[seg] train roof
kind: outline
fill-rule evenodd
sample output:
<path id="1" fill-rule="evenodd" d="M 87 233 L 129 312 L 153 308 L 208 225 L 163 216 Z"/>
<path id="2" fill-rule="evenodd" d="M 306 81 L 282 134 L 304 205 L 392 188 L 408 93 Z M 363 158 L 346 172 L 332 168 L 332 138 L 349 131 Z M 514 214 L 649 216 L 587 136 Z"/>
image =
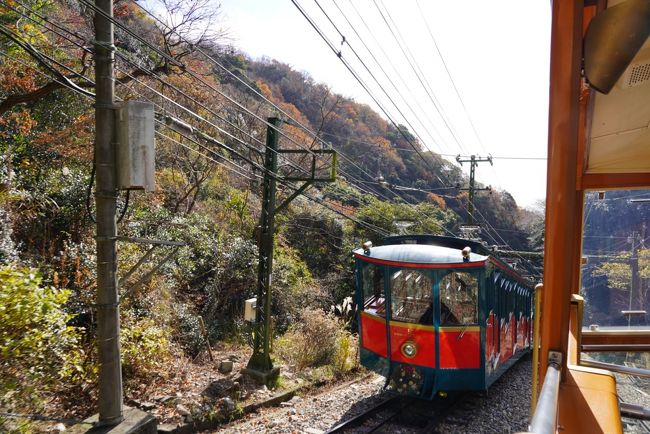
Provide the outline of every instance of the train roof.
<path id="1" fill-rule="evenodd" d="M 418 235 L 407 235 L 391 236 L 384 238 L 383 245 L 408 244 L 420 244 L 441 246 L 461 250 L 466 247 L 470 247 L 471 251 L 486 256 L 490 256 L 493 254 L 489 249 L 479 242 L 460 238 L 427 234 L 420 234 Z"/>
<path id="2" fill-rule="evenodd" d="M 484 265 L 488 257 L 477 253 L 471 252 L 467 261 L 463 261 L 462 249 L 453 248 L 442 246 L 423 244 L 392 244 L 382 246 L 372 247 L 368 250 L 358 249 L 354 251 L 355 257 L 372 262 L 381 263 L 389 265 L 409 266 L 427 268 L 434 268 L 438 266 L 450 267 L 449 266 L 467 267 L 480 266 Z"/>
<path id="3" fill-rule="evenodd" d="M 483 266 L 488 259 L 493 263 L 526 286 L 532 286 L 531 282 L 522 277 L 518 272 L 497 257 L 485 246 L 479 242 L 459 238 L 426 234 L 410 235 L 391 236 L 384 238 L 382 246 L 373 247 L 367 252 L 362 249 L 354 250 L 353 255 L 362 260 L 389 265 L 424 268 L 477 267 Z M 468 261 L 463 261 L 462 251 L 466 246 L 472 250 Z"/>

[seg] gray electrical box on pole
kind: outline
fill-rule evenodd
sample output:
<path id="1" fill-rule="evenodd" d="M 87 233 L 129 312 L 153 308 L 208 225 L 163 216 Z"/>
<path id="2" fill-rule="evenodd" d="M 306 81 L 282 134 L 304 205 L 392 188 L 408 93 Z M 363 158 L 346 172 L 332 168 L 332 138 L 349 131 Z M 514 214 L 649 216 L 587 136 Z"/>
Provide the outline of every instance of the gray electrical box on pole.
<path id="1" fill-rule="evenodd" d="M 142 189 L 146 191 L 155 191 L 155 181 L 154 110 L 153 102 L 128 101 L 121 105 L 117 113 L 117 136 L 118 140 L 117 153 L 117 163 L 118 189 Z"/>

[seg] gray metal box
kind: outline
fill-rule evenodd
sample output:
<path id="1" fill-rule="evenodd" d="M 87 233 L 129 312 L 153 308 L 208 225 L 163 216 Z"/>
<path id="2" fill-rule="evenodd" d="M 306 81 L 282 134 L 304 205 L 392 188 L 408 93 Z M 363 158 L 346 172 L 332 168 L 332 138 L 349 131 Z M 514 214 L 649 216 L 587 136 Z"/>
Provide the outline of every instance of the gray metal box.
<path id="1" fill-rule="evenodd" d="M 256 316 L 256 304 L 257 300 L 256 298 L 253 298 L 245 300 L 245 304 L 244 319 L 245 321 L 254 322 L 255 322 Z"/>
<path id="2" fill-rule="evenodd" d="M 155 162 L 154 127 L 154 107 L 152 103 L 135 101 L 129 101 L 122 104 L 117 113 L 117 137 L 118 141 L 117 152 L 117 177 L 119 189 L 143 189 L 150 192 L 155 190 Z"/>

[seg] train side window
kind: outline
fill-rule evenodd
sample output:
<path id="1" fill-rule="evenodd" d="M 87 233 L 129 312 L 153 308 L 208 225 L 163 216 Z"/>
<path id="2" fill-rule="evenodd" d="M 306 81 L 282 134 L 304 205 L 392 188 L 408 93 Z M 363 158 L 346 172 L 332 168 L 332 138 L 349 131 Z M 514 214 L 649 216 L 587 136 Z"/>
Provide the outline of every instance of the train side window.
<path id="1" fill-rule="evenodd" d="M 385 317 L 385 298 L 383 268 L 372 264 L 367 264 L 362 269 L 362 282 L 364 306 L 364 311 L 379 316 Z"/>
<path id="2" fill-rule="evenodd" d="M 478 279 L 469 273 L 463 272 L 451 272 L 443 277 L 440 282 L 440 294 L 441 312 L 440 325 L 474 324 L 478 322 L 478 311 L 477 307 L 478 297 Z"/>
<path id="3" fill-rule="evenodd" d="M 392 314 L 392 320 L 413 323 L 419 323 L 427 325 L 433 325 L 432 280 L 424 274 L 415 270 L 403 269 L 391 274 L 391 288 Z"/>

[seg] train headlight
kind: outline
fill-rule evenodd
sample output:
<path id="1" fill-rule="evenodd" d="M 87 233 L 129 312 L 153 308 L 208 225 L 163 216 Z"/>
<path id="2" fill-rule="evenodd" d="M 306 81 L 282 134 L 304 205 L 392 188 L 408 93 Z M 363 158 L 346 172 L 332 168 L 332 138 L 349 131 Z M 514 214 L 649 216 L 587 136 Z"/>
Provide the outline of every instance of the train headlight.
<path id="1" fill-rule="evenodd" d="M 415 343 L 411 341 L 406 341 L 401 347 L 401 352 L 404 356 L 408 358 L 412 358 L 416 356 L 417 352 L 417 347 Z"/>

